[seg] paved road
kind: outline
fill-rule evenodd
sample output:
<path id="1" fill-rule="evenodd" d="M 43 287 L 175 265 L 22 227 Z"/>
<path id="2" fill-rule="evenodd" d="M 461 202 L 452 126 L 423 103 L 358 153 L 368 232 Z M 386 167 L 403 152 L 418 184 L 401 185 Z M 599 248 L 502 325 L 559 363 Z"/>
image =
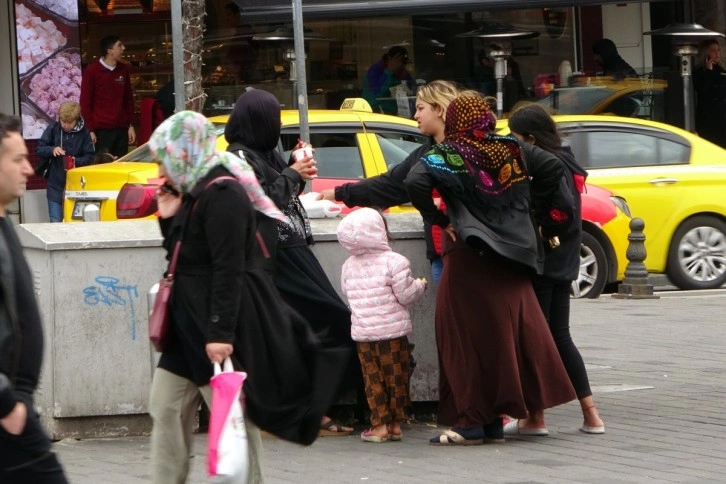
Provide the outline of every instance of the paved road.
<path id="1" fill-rule="evenodd" d="M 399 443 L 369 444 L 354 436 L 321 438 L 307 449 L 275 440 L 265 440 L 266 478 L 269 483 L 419 483 L 423 482 L 560 483 L 722 483 L 726 476 L 726 289 L 698 292 L 665 292 L 658 300 L 617 300 L 605 296 L 595 300 L 573 301 L 573 334 L 587 362 L 595 396 L 608 430 L 604 436 L 592 436 L 579 433 L 580 413 L 576 402 L 548 411 L 549 437 L 509 438 L 505 444 L 460 448 L 428 447 L 427 440 L 439 431 L 433 424 L 416 423 L 404 431 L 404 440 Z M 73 484 L 119 483 L 132 484 L 148 482 L 148 437 L 60 442 L 54 444 Z M 204 473 L 204 435 L 196 435 L 191 482 L 207 482 Z"/>

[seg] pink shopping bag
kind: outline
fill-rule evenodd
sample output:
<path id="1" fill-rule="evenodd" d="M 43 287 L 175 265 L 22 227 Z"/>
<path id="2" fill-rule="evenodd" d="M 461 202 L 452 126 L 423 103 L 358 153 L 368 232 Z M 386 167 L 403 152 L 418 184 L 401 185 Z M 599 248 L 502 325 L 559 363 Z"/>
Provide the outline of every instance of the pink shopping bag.
<path id="1" fill-rule="evenodd" d="M 213 482 L 220 483 L 246 483 L 248 472 L 248 445 L 241 398 L 243 383 L 247 375 L 243 372 L 234 371 L 231 360 L 226 358 L 223 370 L 218 362 L 214 364 L 214 375 L 210 381 L 212 396 L 208 437 L 208 448 L 207 457 L 208 475 L 216 478 Z"/>

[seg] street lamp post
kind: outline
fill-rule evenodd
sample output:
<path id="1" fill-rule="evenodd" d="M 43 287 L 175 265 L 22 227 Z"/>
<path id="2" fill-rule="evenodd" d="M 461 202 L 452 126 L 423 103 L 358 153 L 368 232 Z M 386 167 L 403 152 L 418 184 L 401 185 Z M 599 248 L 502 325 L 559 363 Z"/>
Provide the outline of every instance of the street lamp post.
<path id="1" fill-rule="evenodd" d="M 469 38 L 474 37 L 490 40 L 494 43 L 495 47 L 489 51 L 489 56 L 495 61 L 494 71 L 497 87 L 497 117 L 501 118 L 503 113 L 504 99 L 504 81 L 507 75 L 507 58 L 512 55 L 512 49 L 511 40 L 518 39 L 527 39 L 539 36 L 539 32 L 520 30 L 508 25 L 495 23 L 496 24 L 483 24 L 480 28 L 457 35 L 457 37 Z"/>
<path id="2" fill-rule="evenodd" d="M 643 33 L 646 35 L 670 36 L 674 39 L 674 44 L 673 54 L 679 57 L 680 72 L 683 82 L 684 129 L 690 132 L 695 132 L 695 96 L 692 82 L 693 62 L 698 50 L 696 43 L 697 39 L 720 36 L 725 37 L 721 33 L 709 30 L 698 24 L 671 24 L 665 27 Z"/>
<path id="3" fill-rule="evenodd" d="M 307 87 L 305 68 L 305 54 L 304 41 L 318 41 L 329 42 L 334 39 L 303 29 L 301 0 L 293 0 L 293 27 L 281 27 L 271 32 L 258 34 L 251 38 L 255 41 L 279 42 L 282 46 L 284 59 L 289 62 L 289 79 L 292 90 L 292 109 L 298 109 L 300 118 L 300 138 L 309 142 L 309 135 Z"/>

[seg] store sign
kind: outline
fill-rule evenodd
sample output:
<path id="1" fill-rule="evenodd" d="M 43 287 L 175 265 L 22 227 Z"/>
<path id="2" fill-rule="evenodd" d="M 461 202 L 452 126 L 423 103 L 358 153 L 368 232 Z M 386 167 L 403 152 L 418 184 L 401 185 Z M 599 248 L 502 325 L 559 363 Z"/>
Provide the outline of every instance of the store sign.
<path id="1" fill-rule="evenodd" d="M 74 1 L 42 0 L 16 0 L 15 4 L 19 83 L 20 88 L 21 113 L 23 124 L 23 134 L 25 139 L 39 139 L 48 125 L 56 121 L 60 104 L 66 101 L 79 101 L 81 80 L 81 59 L 79 47 L 78 3 Z"/>

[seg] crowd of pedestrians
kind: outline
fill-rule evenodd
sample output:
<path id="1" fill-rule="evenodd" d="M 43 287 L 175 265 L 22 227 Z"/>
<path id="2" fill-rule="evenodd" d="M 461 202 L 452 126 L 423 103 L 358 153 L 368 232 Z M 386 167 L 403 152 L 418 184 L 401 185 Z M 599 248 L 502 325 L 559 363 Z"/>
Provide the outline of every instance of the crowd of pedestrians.
<path id="1" fill-rule="evenodd" d="M 370 426 L 359 435 L 363 442 L 399 441 L 410 400 L 411 353 L 407 337 L 414 331 L 407 307 L 423 296 L 428 281 L 413 276 L 408 259 L 390 249 L 384 215 L 370 208 L 359 208 L 339 222 L 338 240 L 352 254 L 342 267 L 341 288 L 348 302 L 342 301 L 311 250 L 312 232 L 299 196 L 318 168 L 304 141 L 287 161 L 276 150 L 281 126 L 279 101 L 266 91 L 254 90 L 240 95 L 225 131 L 229 151 L 217 153 L 215 128 L 203 115 L 185 110 L 169 117 L 152 134 L 148 144 L 165 182 L 158 190 L 159 222 L 168 259 L 176 259 L 175 280 L 170 306 L 170 337 L 154 373 L 149 405 L 153 425 L 150 451 L 153 483 L 186 482 L 194 415 L 201 400 L 209 401 L 213 364 L 230 357 L 235 367 L 249 373 L 244 386 L 248 446 L 249 482 L 264 481 L 261 431 L 308 446 L 320 435 L 348 435 L 353 431 L 330 418 L 330 405 L 361 387 L 370 411 Z M 429 442 L 437 447 L 503 442 L 506 434 L 548 435 L 543 410 L 579 398 L 583 411 L 583 433 L 605 432 L 592 397 L 582 359 L 569 334 L 569 283 L 576 274 L 577 253 L 581 236 L 579 190 L 587 174 L 563 145 L 547 112 L 529 105 L 512 114 L 513 137 L 495 135 L 496 119 L 485 97 L 446 81 L 433 81 L 418 90 L 415 119 L 430 140 L 389 173 L 322 193 L 321 197 L 341 200 L 350 205 L 382 208 L 411 201 L 425 220 L 428 251 L 435 277 L 435 330 L 440 368 L 438 423 L 451 427 Z M 65 482 L 59 465 L 31 408 L 40 365 L 25 346 L 14 345 L 8 329 L 18 326 L 4 315 L 17 315 L 22 333 L 40 335 L 38 313 L 17 312 L 18 301 L 8 301 L 9 294 L 28 299 L 22 258 L 12 257 L 16 281 L 3 279 L 3 316 L 3 355 L 0 382 L 0 451 L 19 441 L 12 461 L 1 460 L 4 482 L 27 482 L 27 476 L 47 473 L 32 482 Z M 11 170 L 16 186 L 1 185 L 3 204 L 20 195 L 26 178 L 32 173 L 11 117 L 3 117 L 0 170 Z M 0 256 L 18 249 L 4 229 Z M 41 345 L 42 339 L 23 338 L 23 345 Z"/>

